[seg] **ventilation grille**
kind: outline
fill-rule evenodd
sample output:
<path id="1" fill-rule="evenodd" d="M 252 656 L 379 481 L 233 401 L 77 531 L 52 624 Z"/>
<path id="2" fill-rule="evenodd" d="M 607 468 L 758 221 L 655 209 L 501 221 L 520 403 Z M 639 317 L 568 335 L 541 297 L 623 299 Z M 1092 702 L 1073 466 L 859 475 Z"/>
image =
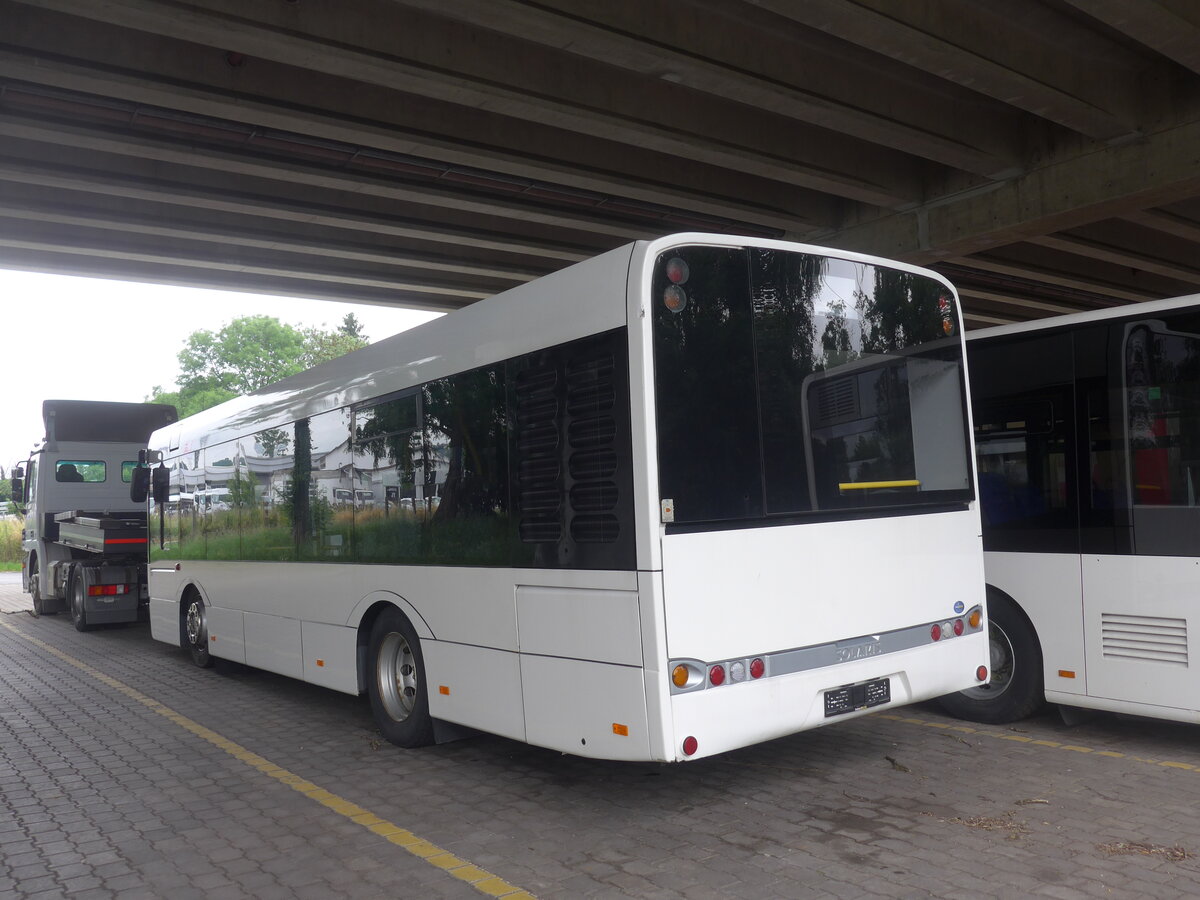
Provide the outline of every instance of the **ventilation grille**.
<path id="1" fill-rule="evenodd" d="M 1188 663 L 1187 628 L 1185 619 L 1103 613 L 1101 619 L 1103 657 L 1162 663 L 1186 667 Z"/>
<path id="2" fill-rule="evenodd" d="M 578 543 L 613 543 L 619 538 L 619 519 L 613 514 L 619 501 L 619 492 L 616 483 L 610 479 L 616 468 L 615 444 L 617 431 L 614 409 L 616 391 L 614 381 L 615 362 L 612 353 L 574 360 L 568 363 L 566 377 L 568 414 L 571 420 L 567 436 L 569 451 L 568 468 L 574 481 L 569 497 L 572 512 L 571 537 Z"/>
<path id="3" fill-rule="evenodd" d="M 841 377 L 822 380 L 814 387 L 815 399 L 814 408 L 815 412 L 813 426 L 818 427 L 830 425 L 842 420 L 859 418 L 859 408 L 857 382 L 854 378 Z"/>
<path id="4" fill-rule="evenodd" d="M 521 541 L 531 543 L 556 542 L 562 538 L 564 529 L 562 512 L 563 500 L 560 454 L 561 409 L 559 400 L 558 373 L 555 368 L 528 369 L 518 374 L 515 385 L 517 446 L 519 461 L 517 469 L 518 479 L 519 536 Z"/>

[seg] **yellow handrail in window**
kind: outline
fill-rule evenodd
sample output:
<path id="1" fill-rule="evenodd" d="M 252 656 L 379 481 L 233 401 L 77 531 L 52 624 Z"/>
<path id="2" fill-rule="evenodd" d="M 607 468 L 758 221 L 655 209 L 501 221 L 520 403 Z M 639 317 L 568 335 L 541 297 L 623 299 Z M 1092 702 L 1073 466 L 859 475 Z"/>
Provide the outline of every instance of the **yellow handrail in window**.
<path id="1" fill-rule="evenodd" d="M 839 490 L 843 491 L 852 490 L 862 490 L 905 487 L 920 487 L 921 483 L 919 480 L 895 480 L 893 481 L 851 482 L 839 483 Z"/>

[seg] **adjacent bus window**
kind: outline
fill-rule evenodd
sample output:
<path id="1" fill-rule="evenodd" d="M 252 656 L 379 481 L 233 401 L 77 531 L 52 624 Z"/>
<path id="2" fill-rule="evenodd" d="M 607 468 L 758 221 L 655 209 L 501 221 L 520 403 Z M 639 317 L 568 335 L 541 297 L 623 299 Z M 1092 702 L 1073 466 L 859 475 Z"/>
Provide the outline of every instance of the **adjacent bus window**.
<path id="1" fill-rule="evenodd" d="M 1200 552 L 1200 426 L 1200 336 L 1173 330 L 1163 321 L 1145 321 L 1125 325 L 1122 344 L 1124 417 L 1129 467 L 1129 487 L 1133 516 L 1136 553 L 1152 555 L 1194 555 Z"/>
<path id="2" fill-rule="evenodd" d="M 72 483 L 100 483 L 106 481 L 106 463 L 101 460 L 58 460 L 55 464 L 55 478 L 57 482 Z"/>
<path id="3" fill-rule="evenodd" d="M 370 485 L 370 489 L 361 489 L 362 503 L 356 514 L 355 541 L 358 559 L 363 562 L 410 563 L 420 562 L 422 524 L 435 508 L 435 495 L 427 487 L 427 471 L 432 481 L 430 453 L 419 424 L 418 394 L 411 393 L 361 408 L 355 411 L 353 463 L 360 484 Z"/>
<path id="4" fill-rule="evenodd" d="M 138 467 L 138 463 L 135 461 L 123 461 L 121 465 L 121 480 L 125 483 L 131 483 L 133 471 Z"/>

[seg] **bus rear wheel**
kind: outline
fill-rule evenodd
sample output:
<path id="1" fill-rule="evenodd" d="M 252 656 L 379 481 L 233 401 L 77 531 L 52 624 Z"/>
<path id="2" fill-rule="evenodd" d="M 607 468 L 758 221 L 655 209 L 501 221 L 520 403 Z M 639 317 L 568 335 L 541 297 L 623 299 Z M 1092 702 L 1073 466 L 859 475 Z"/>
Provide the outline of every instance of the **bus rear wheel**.
<path id="1" fill-rule="evenodd" d="M 205 605 L 199 595 L 193 592 L 188 595 L 185 602 L 181 644 L 183 649 L 189 650 L 194 665 L 203 668 L 212 667 L 213 661 L 208 646 L 209 641 Z"/>
<path id="2" fill-rule="evenodd" d="M 1034 629 L 1013 601 L 999 592 L 988 590 L 989 641 L 991 678 L 990 683 L 941 697 L 940 704 L 947 712 L 959 718 L 987 724 L 1003 724 L 1026 718 L 1041 709 L 1045 703 L 1042 654 Z"/>
<path id="3" fill-rule="evenodd" d="M 418 637 L 410 622 L 396 608 L 389 608 L 380 615 L 371 629 L 368 662 L 368 692 L 374 717 L 384 737 L 391 743 L 407 748 L 426 746 L 433 742 L 433 729 L 428 704 L 423 658 Z"/>

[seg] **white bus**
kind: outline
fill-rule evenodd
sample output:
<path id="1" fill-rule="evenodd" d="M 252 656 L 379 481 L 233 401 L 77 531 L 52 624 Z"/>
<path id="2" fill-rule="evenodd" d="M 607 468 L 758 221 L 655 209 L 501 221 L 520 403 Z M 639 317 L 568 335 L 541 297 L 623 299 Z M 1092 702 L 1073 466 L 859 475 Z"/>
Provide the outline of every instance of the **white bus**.
<path id="1" fill-rule="evenodd" d="M 1191 654 L 1190 633 L 1200 629 L 1195 602 L 1200 586 L 1200 295 L 975 332 L 968 340 L 992 644 L 991 683 L 945 699 L 951 712 L 978 721 L 1001 723 L 1027 716 L 1048 700 L 1063 705 L 1193 722 L 1200 721 L 1200 673 Z"/>
<path id="2" fill-rule="evenodd" d="M 205 516 L 171 515 L 151 553 L 151 619 L 154 638 L 183 646 L 200 666 L 224 657 L 352 694 L 367 693 L 383 735 L 401 746 L 421 746 L 455 724 L 582 756 L 630 760 L 693 760 L 877 709 L 932 698 L 986 681 L 987 646 L 979 518 L 975 500 L 960 313 L 953 288 L 934 273 L 873 258 L 776 241 L 688 233 L 621 247 L 200 414 L 153 435 L 175 485 L 191 483 L 212 459 L 270 458 L 276 462 L 271 504 L 239 505 Z M 375 502 L 338 507 L 310 489 L 334 468 L 369 474 Z"/>

